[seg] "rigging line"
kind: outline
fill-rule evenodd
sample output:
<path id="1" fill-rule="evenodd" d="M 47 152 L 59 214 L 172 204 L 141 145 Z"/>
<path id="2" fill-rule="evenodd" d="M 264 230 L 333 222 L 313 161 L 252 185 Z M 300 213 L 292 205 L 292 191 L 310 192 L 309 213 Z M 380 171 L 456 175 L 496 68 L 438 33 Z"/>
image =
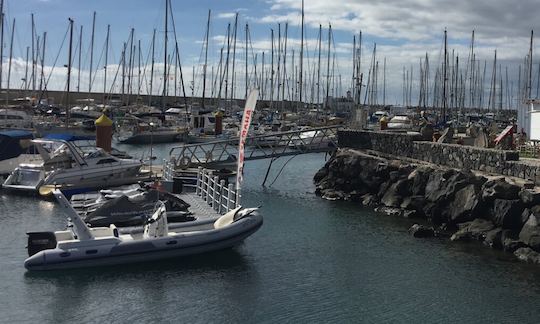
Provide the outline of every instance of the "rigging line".
<path id="1" fill-rule="evenodd" d="M 57 54 L 55 58 L 54 62 L 48 77 L 44 84 L 44 86 L 40 95 L 40 98 L 47 89 L 48 84 L 52 76 L 58 60 L 68 35 L 69 31 L 69 25 L 66 30 L 66 32 L 63 39 Z"/>
<path id="2" fill-rule="evenodd" d="M 299 155 L 300 154 L 295 154 L 297 155 L 294 155 L 285 162 L 278 173 L 273 181 L 269 186 L 270 187 L 276 182 L 279 176 L 282 172 L 287 164 L 293 159 Z"/>
<path id="3" fill-rule="evenodd" d="M 108 94 L 112 94 L 113 92 L 113 90 L 116 85 L 116 81 L 118 77 L 120 69 L 121 69 L 125 61 L 125 54 L 123 55 L 121 55 L 120 62 L 117 67 L 116 72 L 110 87 Z M 131 33 L 130 31 L 130 36 L 128 36 L 128 41 L 131 35 Z"/>
<path id="4" fill-rule="evenodd" d="M 96 69 L 92 76 L 93 76 L 92 80 L 91 81 L 91 85 L 92 87 L 94 83 L 97 75 L 100 70 L 100 65 L 104 55 L 106 45 L 105 44 L 102 48 L 98 61 L 96 65 Z"/>

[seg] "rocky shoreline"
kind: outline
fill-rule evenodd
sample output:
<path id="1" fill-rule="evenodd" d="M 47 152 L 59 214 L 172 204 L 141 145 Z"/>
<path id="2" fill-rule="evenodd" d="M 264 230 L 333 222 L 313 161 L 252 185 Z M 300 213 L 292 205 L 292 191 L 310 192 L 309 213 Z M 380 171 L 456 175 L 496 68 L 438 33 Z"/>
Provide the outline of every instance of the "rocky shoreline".
<path id="1" fill-rule="evenodd" d="M 486 177 L 467 170 L 459 170 L 427 164 L 419 164 L 374 156 L 359 150 L 349 149 L 338 149 L 331 158 L 315 175 L 316 194 L 327 200 L 348 200 L 372 207 L 379 212 L 390 215 L 420 220 L 430 226 L 415 224 L 409 230 L 414 237 L 447 237 L 453 241 L 478 241 L 489 247 L 513 253 L 519 260 L 540 265 L 540 192 L 526 188 L 516 183 L 511 183 L 504 177 Z"/>

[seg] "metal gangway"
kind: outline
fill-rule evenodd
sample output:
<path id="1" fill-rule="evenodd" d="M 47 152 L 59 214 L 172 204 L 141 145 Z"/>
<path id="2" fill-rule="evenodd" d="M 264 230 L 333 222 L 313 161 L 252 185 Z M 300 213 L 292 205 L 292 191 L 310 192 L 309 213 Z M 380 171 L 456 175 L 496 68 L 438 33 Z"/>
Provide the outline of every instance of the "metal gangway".
<path id="1" fill-rule="evenodd" d="M 244 157 L 245 161 L 264 159 L 270 159 L 274 160 L 281 157 L 310 153 L 329 152 L 337 149 L 337 131 L 343 127 L 342 125 L 330 126 L 283 132 L 247 137 L 245 145 Z M 214 141 L 204 143 L 186 144 L 171 148 L 169 152 L 169 160 L 164 160 L 163 169 L 163 175 L 165 179 L 172 179 L 176 170 L 184 170 L 190 168 L 204 167 L 214 169 L 218 169 L 235 166 L 238 153 L 239 138 L 230 138 L 230 139 Z"/>

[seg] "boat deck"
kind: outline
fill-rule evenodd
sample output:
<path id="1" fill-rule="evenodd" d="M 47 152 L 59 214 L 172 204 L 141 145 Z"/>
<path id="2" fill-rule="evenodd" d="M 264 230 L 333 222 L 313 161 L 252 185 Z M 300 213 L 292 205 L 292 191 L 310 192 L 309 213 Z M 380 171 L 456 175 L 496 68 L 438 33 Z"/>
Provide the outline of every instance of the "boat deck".
<path id="1" fill-rule="evenodd" d="M 204 219 L 215 218 L 219 217 L 221 215 L 217 212 L 194 192 L 184 192 L 184 193 L 176 195 L 181 199 L 187 203 L 190 204 L 189 211 L 193 213 L 193 216 L 200 220 Z"/>

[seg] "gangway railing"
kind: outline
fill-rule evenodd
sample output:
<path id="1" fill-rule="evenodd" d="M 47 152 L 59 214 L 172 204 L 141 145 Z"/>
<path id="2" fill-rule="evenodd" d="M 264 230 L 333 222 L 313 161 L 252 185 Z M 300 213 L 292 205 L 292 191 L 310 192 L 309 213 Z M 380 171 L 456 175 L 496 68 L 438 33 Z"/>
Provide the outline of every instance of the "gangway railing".
<path id="1" fill-rule="evenodd" d="M 274 158 L 301 154 L 333 151 L 337 146 L 337 132 L 342 126 L 339 125 L 335 126 L 331 126 L 268 134 L 268 135 L 251 136 L 246 139 L 245 151 L 244 153 L 246 161 L 252 160 Z M 187 144 L 171 148 L 169 155 L 168 166 L 165 166 L 169 172 L 174 172 L 175 168 L 186 168 L 190 166 L 204 166 L 219 165 L 223 163 L 235 163 L 238 155 L 238 138 L 231 138 L 231 139 L 192 144 Z"/>
<path id="2" fill-rule="evenodd" d="M 202 166 L 198 168 L 196 187 L 196 194 L 217 212 L 221 214 L 224 214 L 233 209 L 240 206 L 241 194 L 241 190 L 237 188 L 231 183 L 227 184 L 225 180 L 222 179 L 218 176 L 214 175 L 212 170 L 203 169 Z"/>

